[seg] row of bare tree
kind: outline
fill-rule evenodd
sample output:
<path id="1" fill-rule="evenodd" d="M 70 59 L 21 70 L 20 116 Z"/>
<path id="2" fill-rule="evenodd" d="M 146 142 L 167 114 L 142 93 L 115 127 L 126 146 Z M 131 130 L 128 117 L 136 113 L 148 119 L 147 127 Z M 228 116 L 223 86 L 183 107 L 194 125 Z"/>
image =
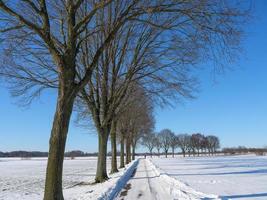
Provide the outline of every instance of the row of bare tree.
<path id="1" fill-rule="evenodd" d="M 153 153 L 153 150 L 156 149 L 157 151 L 158 156 L 160 156 L 162 150 L 165 155 L 166 158 L 170 149 L 172 150 L 172 157 L 174 157 L 175 151 L 175 149 L 180 148 L 184 158 L 186 154 L 191 155 L 199 155 L 204 153 L 208 153 L 210 155 L 214 155 L 216 152 L 220 147 L 220 142 L 218 137 L 212 135 L 206 136 L 202 134 L 198 133 L 190 135 L 188 134 L 181 134 L 175 135 L 172 131 L 168 129 L 164 129 L 158 133 L 152 133 L 144 135 L 142 138 L 141 144 L 142 144 L 147 147 L 152 158 Z"/>
<path id="2" fill-rule="evenodd" d="M 135 130 L 133 123 L 144 123 L 140 116 L 145 117 L 149 112 L 142 113 L 143 110 L 150 109 L 150 104 L 158 104 L 163 105 L 181 97 L 191 98 L 196 85 L 193 69 L 200 63 L 214 64 L 217 70 L 237 57 L 242 33 L 242 26 L 247 19 L 248 10 L 236 2 L 231 2 L 207 0 L 195 1 L 173 0 L 30 0 L 14 1 L 0 0 L 0 75 L 4 85 L 10 89 L 12 95 L 19 98 L 19 103 L 28 104 L 46 89 L 53 89 L 57 95 L 56 106 L 49 143 L 49 153 L 46 174 L 44 200 L 63 200 L 62 183 L 62 174 L 65 148 L 69 125 L 73 110 L 78 112 L 84 118 L 88 117 L 93 123 L 97 133 L 99 142 L 97 170 L 95 181 L 101 182 L 107 179 L 106 162 L 107 141 L 110 136 L 113 149 L 115 153 L 116 132 L 120 132 L 126 141 L 129 135 L 144 131 Z M 134 115 L 140 122 L 124 121 L 126 115 Z M 151 102 L 144 109 L 134 104 L 145 104 Z M 146 100 L 142 100 L 137 93 L 142 93 Z M 131 141 L 131 145 L 135 146 L 135 141 Z"/>

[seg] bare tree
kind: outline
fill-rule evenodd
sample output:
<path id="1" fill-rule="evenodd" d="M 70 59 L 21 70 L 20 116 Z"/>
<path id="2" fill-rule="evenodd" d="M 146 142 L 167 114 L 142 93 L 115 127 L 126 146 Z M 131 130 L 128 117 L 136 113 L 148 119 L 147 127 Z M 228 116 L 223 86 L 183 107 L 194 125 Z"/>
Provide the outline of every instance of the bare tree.
<path id="1" fill-rule="evenodd" d="M 208 147 L 208 141 L 206 136 L 203 136 L 201 143 L 201 148 L 202 154 L 204 151 L 206 155 L 206 151 Z"/>
<path id="2" fill-rule="evenodd" d="M 110 117 L 103 117 L 102 113 L 113 116 L 114 110 L 108 113 L 106 108 L 110 106 L 108 95 L 104 95 L 99 99 L 95 86 L 96 74 L 102 74 L 103 81 L 101 82 L 103 86 L 109 82 L 105 79 L 109 73 L 109 66 L 100 67 L 99 62 L 107 56 L 103 51 L 107 49 L 122 27 L 130 27 L 134 21 L 137 30 L 138 25 L 147 25 L 140 29 L 144 33 L 143 38 L 150 38 L 145 46 L 150 45 L 149 40 L 155 41 L 151 47 L 153 58 L 151 63 L 151 56 L 144 60 L 138 59 L 139 70 L 128 73 L 124 73 L 127 81 L 131 80 L 137 73 L 142 78 L 143 84 L 148 83 L 147 87 L 153 93 L 158 94 L 168 88 L 172 88 L 166 96 L 171 97 L 178 95 L 189 96 L 192 89 L 192 77 L 184 75 L 189 71 L 188 65 L 193 65 L 205 59 L 212 60 L 217 64 L 224 64 L 223 60 L 229 62 L 239 46 L 241 27 L 246 12 L 235 7 L 234 3 L 207 1 L 192 2 L 188 1 L 174 1 L 170 0 L 160 1 L 127 0 L 123 1 L 105 0 L 94 1 L 74 0 L 65 1 L 57 0 L 48 1 L 44 0 L 36 1 L 27 0 L 23 1 L 9 2 L 0 0 L 1 29 L 1 51 L 4 51 L 0 74 L 7 79 L 10 84 L 13 94 L 18 96 L 27 95 L 32 99 L 37 96 L 46 88 L 55 88 L 58 92 L 57 106 L 52 127 L 45 188 L 45 199 L 63 199 L 62 190 L 62 173 L 64 153 L 69 124 L 75 98 L 84 87 L 86 92 L 93 92 L 93 102 L 90 98 L 91 110 L 99 134 L 99 155 L 96 182 L 101 182 L 107 178 L 106 169 L 106 143 L 111 125 Z M 139 50 L 138 58 L 143 58 L 143 49 Z M 108 91 L 108 87 L 101 87 L 104 94 Z M 82 59 L 84 55 L 90 55 L 87 60 Z M 99 101 L 103 103 L 100 110 L 98 105 Z M 144 69 L 143 66 L 150 66 L 150 70 Z M 166 49 L 162 52 L 157 51 L 162 48 Z M 173 89 L 178 93 L 172 93 Z"/>
<path id="3" fill-rule="evenodd" d="M 190 135 L 186 134 L 180 134 L 176 137 L 178 137 L 178 145 L 181 149 L 184 157 L 185 157 L 187 150 L 188 152 L 188 147 L 190 144 Z"/>
<path id="4" fill-rule="evenodd" d="M 164 130 L 160 131 L 159 136 L 162 146 L 162 147 L 164 151 L 166 159 L 168 154 L 169 149 L 171 146 L 174 133 L 168 129 L 162 129 Z"/>
<path id="5" fill-rule="evenodd" d="M 128 116 L 130 113 L 130 109 L 125 109 L 123 112 L 122 111 L 118 117 L 118 121 L 117 125 L 118 133 L 120 134 L 118 134 L 120 142 L 120 168 L 123 168 L 125 165 L 125 161 L 124 157 L 125 153 L 125 149 L 126 137 L 127 133 L 129 133 L 129 125 L 130 121 L 127 119 L 129 118 Z"/>
<path id="6" fill-rule="evenodd" d="M 194 134 L 192 134 L 191 139 L 192 147 L 195 148 L 193 149 L 197 151 L 198 157 L 200 152 L 201 146 L 203 144 L 204 136 L 202 134 L 198 133 Z M 194 152 L 195 154 L 195 151 Z"/>
<path id="7" fill-rule="evenodd" d="M 177 148 L 179 144 L 178 137 L 173 133 L 171 142 L 171 146 L 170 144 L 172 151 L 172 157 L 174 157 L 175 151 L 176 147 Z"/>
<path id="8" fill-rule="evenodd" d="M 153 154 L 153 150 L 155 147 L 156 141 L 155 134 L 153 133 L 149 133 L 145 134 L 142 138 L 142 140 L 141 144 L 147 147 L 149 151 L 151 158 Z"/>
<path id="9" fill-rule="evenodd" d="M 207 139 L 207 145 L 209 146 L 207 146 L 209 153 L 210 154 L 214 155 L 215 152 L 216 154 L 216 151 L 219 147 L 220 149 L 220 142 L 218 137 L 216 136 L 210 135 L 206 137 Z"/>
<path id="10" fill-rule="evenodd" d="M 127 106 L 123 105 L 123 113 L 121 113 L 120 118 L 123 122 L 127 121 L 127 137 L 131 137 L 132 156 L 132 160 L 136 159 L 135 158 L 135 152 L 136 146 L 138 142 L 144 134 L 151 132 L 154 126 L 153 109 L 153 103 L 151 102 L 149 97 L 145 92 L 141 86 L 135 85 L 135 90 L 131 91 L 134 93 L 129 97 L 127 102 Z"/>
<path id="11" fill-rule="evenodd" d="M 140 107 L 132 111 L 139 113 L 131 120 L 133 121 L 132 124 L 133 124 L 131 133 L 132 143 L 132 160 L 136 159 L 135 158 L 135 151 L 137 143 L 142 137 L 144 135 L 147 133 L 151 132 L 154 127 L 154 119 L 152 114 L 151 105 L 141 104 L 139 104 Z"/>
<path id="12" fill-rule="evenodd" d="M 160 156 L 160 151 L 162 147 L 162 145 L 158 134 L 156 132 L 155 134 L 156 138 L 155 142 L 155 146 L 157 150 L 158 156 L 159 158 Z"/>
<path id="13" fill-rule="evenodd" d="M 95 52 L 94 58 L 91 61 L 86 71 L 79 81 L 77 79 L 77 64 L 76 60 L 81 44 L 97 30 L 93 22 L 97 11 L 108 5 L 111 1 L 90 2 L 88 1 L 49 1 L 44 0 L 38 1 L 24 1 L 8 2 L 0 0 L 1 27 L 0 28 L 4 41 L 0 48 L 4 53 L 2 57 L 4 65 L 1 65 L 1 69 L 0 74 L 8 80 L 13 95 L 27 97 L 29 102 L 47 88 L 55 88 L 58 92 L 57 104 L 51 133 L 46 178 L 44 199 L 63 199 L 62 188 L 62 172 L 65 146 L 69 124 L 75 98 L 80 90 L 88 81 L 100 55 L 104 48 L 112 39 L 112 37 L 120 25 L 114 28 Z M 89 33 L 85 33 L 85 29 L 89 26 L 93 29 Z"/>

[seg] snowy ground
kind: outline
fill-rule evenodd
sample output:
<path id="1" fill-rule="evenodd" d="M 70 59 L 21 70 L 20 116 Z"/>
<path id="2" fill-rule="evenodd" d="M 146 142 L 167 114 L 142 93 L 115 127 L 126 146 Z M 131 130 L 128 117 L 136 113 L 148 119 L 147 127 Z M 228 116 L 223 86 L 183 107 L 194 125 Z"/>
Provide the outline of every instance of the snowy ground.
<path id="1" fill-rule="evenodd" d="M 218 199 L 216 195 L 210 195 L 198 192 L 177 180 L 173 178 L 168 176 L 155 167 L 148 159 L 140 159 L 140 160 L 135 172 L 133 173 L 131 179 L 127 183 L 124 188 L 117 197 L 117 200 L 133 200 L 137 199 L 142 200 L 201 200 L 199 199 L 205 200 Z"/>
<path id="2" fill-rule="evenodd" d="M 36 158 L 29 160 L 23 160 L 20 158 L 0 158 L 0 200 L 12 200 L 16 199 L 21 200 L 41 200 L 43 196 L 44 183 L 45 179 L 45 174 L 47 159 L 43 158 Z M 124 173 L 127 169 L 123 169 L 118 173 L 112 175 L 110 180 L 102 184 L 91 185 L 79 184 L 83 182 L 86 183 L 93 182 L 95 173 L 97 160 L 95 156 L 88 158 L 77 158 L 73 160 L 65 160 L 64 163 L 63 184 L 64 190 L 64 195 L 65 199 L 69 200 L 80 199 L 78 200 L 89 199 L 97 199 L 101 196 L 107 195 L 110 192 L 112 192 L 112 188 L 118 180 Z M 109 172 L 110 166 L 110 158 L 108 158 L 107 166 Z"/>
<path id="3" fill-rule="evenodd" d="M 118 173 L 114 174 L 106 183 L 92 185 L 87 183 L 93 182 L 96 168 L 96 158 L 79 158 L 64 161 L 64 173 L 63 178 L 64 194 L 65 200 L 81 200 L 98 199 L 103 200 L 115 198 L 119 200 L 135 199 L 152 200 L 160 199 L 167 200 L 177 199 L 182 200 L 202 200 L 219 199 L 226 200 L 230 199 L 237 200 L 267 200 L 267 157 L 250 155 L 244 156 L 230 156 L 182 158 L 183 157 L 167 158 L 153 158 L 141 159 L 132 163 Z M 41 200 L 43 196 L 44 183 L 46 163 L 47 159 L 41 158 L 28 160 L 0 158 L 0 200 Z M 107 164 L 109 172 L 110 164 L 110 157 Z"/>
<path id="4" fill-rule="evenodd" d="M 251 200 L 267 200 L 267 156 L 243 155 L 245 156 L 229 156 L 207 157 L 199 157 L 184 158 L 180 157 L 172 158 L 155 158 L 151 159 L 155 166 L 170 176 L 173 177 L 198 191 L 215 194 L 219 196 L 223 199 L 244 200 L 242 199 Z"/>

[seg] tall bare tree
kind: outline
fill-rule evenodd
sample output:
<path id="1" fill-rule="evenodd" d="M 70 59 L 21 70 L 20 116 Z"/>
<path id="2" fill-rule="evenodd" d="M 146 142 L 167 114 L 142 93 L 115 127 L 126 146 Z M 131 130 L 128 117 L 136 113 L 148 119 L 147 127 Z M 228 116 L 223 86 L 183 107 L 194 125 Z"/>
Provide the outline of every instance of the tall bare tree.
<path id="1" fill-rule="evenodd" d="M 62 171 L 65 146 L 69 124 L 75 98 L 84 87 L 97 94 L 95 88 L 91 88 L 89 83 L 97 79 L 95 75 L 103 72 L 104 83 L 109 66 L 100 69 L 99 60 L 106 57 L 103 52 L 110 44 L 122 27 L 129 27 L 134 21 L 137 30 L 138 25 L 146 25 L 137 32 L 150 40 L 154 42 L 149 49 L 154 49 L 149 57 L 145 58 L 146 65 L 137 65 L 139 70 L 131 72 L 132 76 L 127 75 L 125 80 L 129 80 L 137 74 L 139 78 L 150 77 L 142 79 L 144 83 L 154 82 L 148 85 L 151 92 L 158 93 L 167 88 L 173 88 L 181 95 L 187 96 L 192 82 L 192 78 L 184 75 L 190 70 L 185 64 L 192 65 L 206 58 L 220 64 L 233 59 L 232 54 L 238 48 L 241 31 L 241 24 L 246 13 L 241 10 L 242 6 L 237 9 L 233 3 L 206 1 L 193 2 L 189 1 L 176 1 L 168 0 L 164 1 L 130 0 L 121 1 L 109 0 L 90 1 L 78 0 L 70 0 L 66 1 L 56 0 L 47 1 L 43 0 L 8 1 L 0 0 L 1 36 L 1 42 L 2 62 L 0 74 L 8 79 L 13 94 L 18 96 L 22 95 L 30 97 L 30 101 L 41 93 L 45 88 L 56 88 L 58 93 L 56 110 L 51 133 L 45 192 L 45 199 L 63 199 L 62 190 Z M 101 119 L 103 123 L 98 131 L 102 133 L 99 137 L 100 144 L 99 155 L 105 155 L 105 146 L 109 130 L 111 125 L 109 120 Z M 105 156 L 100 156 L 98 163 L 98 175 L 97 181 L 101 181 L 106 178 L 105 167 Z M 85 52 L 91 55 L 83 63 L 77 58 L 82 58 Z M 101 99 L 102 102 L 107 102 L 108 98 L 104 95 Z M 96 116 L 98 110 L 92 108 L 92 114 Z M 147 48 L 140 50 L 139 59 Z M 100 113 L 106 113 L 106 103 Z M 174 93 L 169 91 L 168 96 L 172 97 Z M 95 95 L 94 103 L 99 103 Z M 144 68 L 139 66 L 148 66 L 151 68 Z M 158 51 L 163 47 L 165 51 Z M 97 45 L 92 41 L 97 40 Z M 85 50 L 90 48 L 90 53 Z M 99 31 L 103 34 L 99 37 Z M 104 92 L 107 87 L 103 87 Z"/>
<path id="2" fill-rule="evenodd" d="M 162 147 L 162 145 L 158 134 L 156 132 L 155 134 L 156 138 L 155 145 L 157 150 L 158 156 L 159 158 L 160 156 L 160 151 Z"/>
<path id="3" fill-rule="evenodd" d="M 203 144 L 204 136 L 202 134 L 198 133 L 194 134 L 192 134 L 191 138 L 192 146 L 195 150 L 196 149 L 198 155 L 199 157 L 199 153 L 201 148 L 202 142 Z"/>
<path id="4" fill-rule="evenodd" d="M 151 158 L 153 154 L 153 149 L 155 148 L 157 140 L 156 142 L 156 138 L 154 133 L 153 133 L 148 133 L 144 135 L 143 135 L 141 144 L 148 148 Z"/>
<path id="5" fill-rule="evenodd" d="M 179 144 L 178 140 L 178 136 L 173 133 L 172 135 L 171 146 L 170 144 L 172 151 L 172 157 L 174 157 L 175 151 L 175 150 L 178 146 Z"/>
<path id="6" fill-rule="evenodd" d="M 171 130 L 167 129 L 162 129 L 164 130 L 160 131 L 159 136 L 159 138 L 161 142 L 163 150 L 164 150 L 165 156 L 167 159 L 168 152 L 171 147 L 172 143 L 172 141 L 174 134 Z"/>
<path id="7" fill-rule="evenodd" d="M 39 96 L 42 91 L 47 88 L 54 88 L 58 90 L 57 104 L 51 133 L 46 178 L 44 199 L 63 199 L 62 188 L 62 172 L 65 146 L 69 124 L 75 98 L 82 87 L 84 87 L 92 73 L 97 61 L 103 50 L 112 38 L 119 25 L 112 31 L 95 52 L 95 55 L 83 76 L 77 82 L 77 65 L 76 61 L 81 44 L 97 30 L 93 23 L 96 12 L 107 5 L 112 1 L 106 1 L 92 2 L 80 0 L 76 1 L 45 1 L 47 0 L 33 1 L 29 0 L 23 1 L 15 1 L 9 2 L 0 0 L 1 29 L 1 38 L 4 38 L 4 43 L 0 46 L 3 53 L 3 61 L 4 65 L 1 65 L 1 75 L 7 78 L 13 95 L 17 96 L 22 95 L 28 98 L 29 103 L 34 97 Z M 90 32 L 85 33 L 85 29 L 89 26 L 92 28 Z"/>
<path id="8" fill-rule="evenodd" d="M 185 156 L 187 151 L 188 151 L 190 143 L 190 138 L 191 136 L 187 134 L 180 134 L 176 137 L 178 137 L 178 145 L 181 149 L 183 156 L 184 158 Z"/>

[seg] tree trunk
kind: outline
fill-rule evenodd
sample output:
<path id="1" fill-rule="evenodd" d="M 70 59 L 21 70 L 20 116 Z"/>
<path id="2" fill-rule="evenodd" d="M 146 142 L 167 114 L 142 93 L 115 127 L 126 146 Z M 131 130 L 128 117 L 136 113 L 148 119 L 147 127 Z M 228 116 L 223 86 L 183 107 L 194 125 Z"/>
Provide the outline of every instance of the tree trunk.
<path id="1" fill-rule="evenodd" d="M 95 180 L 96 184 L 97 183 L 103 182 L 108 179 L 106 167 L 107 148 L 107 144 L 108 140 L 109 131 L 107 128 L 102 131 L 103 132 L 98 133 L 98 153 L 97 170 Z"/>
<path id="2" fill-rule="evenodd" d="M 135 145 L 132 145 L 132 160 L 135 160 Z"/>
<path id="3" fill-rule="evenodd" d="M 160 157 L 160 151 L 158 149 L 158 157 Z"/>
<path id="4" fill-rule="evenodd" d="M 174 159 L 174 147 L 172 150 L 172 156 Z"/>
<path id="5" fill-rule="evenodd" d="M 167 159 L 167 155 L 168 151 L 165 151 L 165 156 Z"/>
<path id="6" fill-rule="evenodd" d="M 130 139 L 128 136 L 126 139 L 126 164 L 130 163 L 131 161 L 131 144 Z"/>
<path id="7" fill-rule="evenodd" d="M 125 167 L 124 160 L 124 144 L 125 140 L 124 135 L 120 136 L 123 138 L 121 138 L 120 151 L 120 168 L 124 168 Z"/>
<path id="8" fill-rule="evenodd" d="M 75 96 L 70 94 L 73 92 L 74 88 L 68 89 L 64 88 L 58 89 L 58 95 L 56 111 L 54 117 L 53 126 L 51 131 L 49 151 L 47 167 L 46 172 L 45 189 L 44 194 L 44 200 L 63 200 L 62 183 L 62 178 L 63 166 L 65 147 L 70 120 L 74 102 Z"/>
<path id="9" fill-rule="evenodd" d="M 115 173 L 118 172 L 117 165 L 117 154 L 116 139 L 116 121 L 113 120 L 111 128 L 111 141 L 112 155 L 111 170 L 110 174 L 111 173 Z"/>

